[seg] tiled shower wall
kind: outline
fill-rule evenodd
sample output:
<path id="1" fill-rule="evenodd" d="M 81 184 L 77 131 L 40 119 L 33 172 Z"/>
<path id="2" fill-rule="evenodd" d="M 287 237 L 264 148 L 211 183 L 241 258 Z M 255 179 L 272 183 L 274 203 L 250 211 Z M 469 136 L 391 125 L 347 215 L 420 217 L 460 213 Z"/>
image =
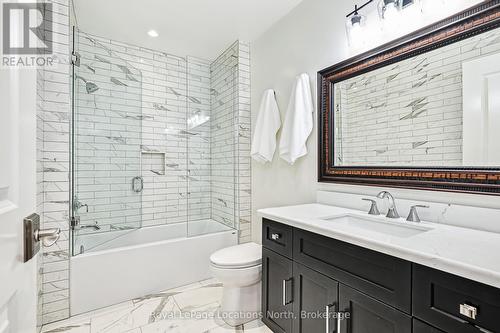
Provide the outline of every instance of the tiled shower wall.
<path id="1" fill-rule="evenodd" d="M 341 124 L 337 122 L 335 127 L 340 129 L 342 140 L 336 137 L 336 161 L 341 165 L 403 165 L 463 166 L 463 144 L 462 63 L 475 58 L 496 52 L 500 49 L 500 29 L 491 31 L 377 70 L 345 81 L 335 86 L 343 92 L 336 91 L 338 114 L 342 115 Z"/>
<path id="2" fill-rule="evenodd" d="M 81 225 L 91 225 L 98 223 L 100 227 L 99 233 L 125 228 L 138 228 L 141 224 L 141 194 L 132 190 L 131 182 L 133 178 L 141 175 L 141 125 L 143 117 L 141 100 L 142 92 L 142 74 L 123 60 L 115 56 L 101 43 L 83 34 L 77 34 L 75 38 L 77 52 L 81 55 L 80 66 L 75 68 L 75 102 L 76 108 L 74 126 L 75 130 L 74 141 L 75 151 L 74 155 L 75 175 L 74 183 L 75 195 L 82 206 L 77 212 Z M 113 233 L 100 237 L 86 238 L 82 243 L 80 237 L 75 238 L 77 247 L 83 251 L 87 251 L 112 237 Z M 81 233 L 96 232 L 91 229 L 77 231 Z M 88 91 L 89 84 L 96 88 Z"/>
<path id="3" fill-rule="evenodd" d="M 234 147 L 237 138 L 234 124 L 238 121 L 235 111 L 237 102 L 236 79 L 238 67 L 238 60 L 237 56 L 238 52 L 237 44 L 233 44 L 230 48 L 223 53 L 220 57 L 213 62 L 210 69 L 211 75 L 211 98 L 211 149 L 212 167 L 211 171 L 212 185 L 212 195 L 211 200 L 212 214 L 212 218 L 217 221 L 230 226 L 234 226 L 236 213 L 236 197 L 235 193 L 237 185 L 235 179 L 236 170 L 235 160 L 236 156 Z"/>
<path id="4" fill-rule="evenodd" d="M 54 34 L 46 35 L 53 40 L 54 52 L 58 65 L 54 67 L 39 68 L 37 78 L 37 175 L 37 210 L 41 217 L 42 228 L 61 228 L 61 237 L 55 245 L 49 248 L 42 248 L 40 273 L 39 310 L 40 321 L 44 324 L 66 318 L 69 314 L 69 223 L 68 219 L 69 189 L 69 130 L 70 108 L 70 67 L 69 4 L 68 0 L 49 0 L 53 5 Z"/>
<path id="5" fill-rule="evenodd" d="M 249 45 L 239 41 L 232 45 L 211 64 L 212 124 L 212 218 L 227 225 L 239 224 L 240 236 L 240 243 L 251 241 L 250 228 L 251 209 L 250 174 L 250 64 Z M 231 147 L 233 143 L 237 146 L 235 150 Z"/>
<path id="6" fill-rule="evenodd" d="M 236 161 L 237 187 L 236 191 L 237 205 L 237 217 L 239 225 L 239 239 L 240 243 L 251 242 L 251 159 L 250 155 L 251 145 L 250 137 L 251 127 L 251 107 L 250 96 L 251 92 L 250 77 L 250 48 L 249 44 L 239 41 L 237 46 L 238 50 L 237 56 L 238 58 L 237 89 L 237 111 L 238 120 L 235 124 L 235 131 L 237 138 L 236 142 L 237 146 L 236 152 L 237 156 Z"/>
<path id="7" fill-rule="evenodd" d="M 216 70 L 218 64 L 190 57 L 183 58 L 91 36 L 86 39 L 80 37 L 83 52 L 94 59 L 87 64 L 83 55 L 81 68 L 100 88 L 102 93 L 108 90 L 109 96 L 92 95 L 81 89 L 81 106 L 87 103 L 88 110 L 97 105 L 96 111 L 114 113 L 112 98 L 131 97 L 127 89 L 105 89 L 131 83 L 125 68 L 117 67 L 115 73 L 102 59 L 119 59 L 142 72 L 141 107 L 142 113 L 131 119 L 117 115 L 116 120 L 122 119 L 121 124 L 139 119 L 142 129 L 142 138 L 137 152 L 141 154 L 142 170 L 145 180 L 142 204 L 142 225 L 147 226 L 212 218 L 228 214 L 228 208 L 235 213 L 240 225 L 240 242 L 250 241 L 250 193 L 249 130 L 250 126 L 249 83 L 249 46 L 240 42 L 235 43 L 217 60 L 222 63 L 229 61 L 232 73 L 231 80 L 220 84 L 224 95 L 224 85 L 234 84 L 233 92 L 218 101 L 211 85 L 217 80 L 216 74 L 226 78 L 223 70 Z M 38 207 L 45 228 L 58 227 L 62 229 L 62 236 L 55 246 L 43 250 L 42 270 L 41 311 L 43 324 L 69 317 L 69 156 L 69 129 L 71 106 L 70 64 L 69 8 L 66 0 L 54 0 L 58 35 L 56 49 L 63 63 L 56 69 L 44 69 L 39 72 L 38 144 L 39 184 Z M 233 183 L 231 207 L 219 206 L 217 215 L 214 208 L 212 187 L 222 189 L 212 171 L 221 164 L 212 165 L 214 151 L 229 141 L 212 142 L 212 131 L 224 123 L 232 115 L 232 133 L 227 126 L 220 137 L 229 140 L 229 134 L 237 148 L 233 155 Z M 98 115 L 94 112 L 87 121 L 89 129 L 97 130 L 95 126 L 109 126 L 99 129 L 105 131 L 124 131 L 112 128 L 113 122 L 99 125 Z M 107 67 L 110 72 L 106 79 L 91 76 Z M 226 116 L 218 118 L 212 114 L 215 102 Z M 121 135 L 98 135 L 103 140 L 118 140 Z M 98 196 L 107 192 L 95 188 L 94 194 Z M 211 121 L 203 122 L 205 116 L 212 117 Z M 88 167 L 97 165 L 89 159 Z M 99 186 L 95 183 L 88 186 Z"/>

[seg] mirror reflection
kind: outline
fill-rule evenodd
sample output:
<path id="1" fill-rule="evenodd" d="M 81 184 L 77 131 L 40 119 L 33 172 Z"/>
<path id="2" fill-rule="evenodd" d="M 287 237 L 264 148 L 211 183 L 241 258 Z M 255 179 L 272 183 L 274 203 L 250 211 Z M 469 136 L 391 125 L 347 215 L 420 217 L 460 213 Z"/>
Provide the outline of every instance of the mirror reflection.
<path id="1" fill-rule="evenodd" d="M 500 166 L 500 29 L 496 29 L 376 70 L 334 84 L 334 145 L 333 158 L 335 166 L 460 167 L 464 166 L 477 167 Z"/>

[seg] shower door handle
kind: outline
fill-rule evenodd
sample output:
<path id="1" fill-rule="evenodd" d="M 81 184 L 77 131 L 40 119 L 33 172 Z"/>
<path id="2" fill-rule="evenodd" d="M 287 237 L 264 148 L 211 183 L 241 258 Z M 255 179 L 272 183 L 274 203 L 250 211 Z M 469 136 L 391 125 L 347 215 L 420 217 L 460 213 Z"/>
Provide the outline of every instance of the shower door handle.
<path id="1" fill-rule="evenodd" d="M 137 176 L 132 179 L 132 190 L 137 193 L 141 193 L 143 190 L 144 186 L 144 182 L 143 177 Z"/>

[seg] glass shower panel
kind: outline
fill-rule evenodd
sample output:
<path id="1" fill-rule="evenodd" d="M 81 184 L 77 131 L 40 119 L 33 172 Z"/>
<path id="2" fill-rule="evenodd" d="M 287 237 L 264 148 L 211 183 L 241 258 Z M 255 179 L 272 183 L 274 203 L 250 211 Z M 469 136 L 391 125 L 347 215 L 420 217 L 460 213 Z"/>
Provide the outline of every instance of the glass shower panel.
<path id="1" fill-rule="evenodd" d="M 142 73 L 117 55 L 113 50 L 113 45 L 76 30 L 74 38 L 75 51 L 79 56 L 79 64 L 74 65 L 74 78 L 72 136 L 72 217 L 80 222 L 73 229 L 72 242 L 74 255 L 90 251 L 100 245 L 141 227 L 142 215 L 142 193 L 143 181 L 141 172 L 142 104 Z"/>
<path id="2" fill-rule="evenodd" d="M 213 62 L 208 62 L 194 58 L 188 58 L 188 111 L 187 120 L 188 146 L 188 190 L 189 194 L 188 205 L 188 237 L 223 231 L 236 228 L 236 174 L 235 170 L 236 150 L 236 136 L 238 132 L 235 127 L 237 114 L 237 96 L 236 92 L 237 82 L 237 63 L 236 50 L 230 50 Z"/>

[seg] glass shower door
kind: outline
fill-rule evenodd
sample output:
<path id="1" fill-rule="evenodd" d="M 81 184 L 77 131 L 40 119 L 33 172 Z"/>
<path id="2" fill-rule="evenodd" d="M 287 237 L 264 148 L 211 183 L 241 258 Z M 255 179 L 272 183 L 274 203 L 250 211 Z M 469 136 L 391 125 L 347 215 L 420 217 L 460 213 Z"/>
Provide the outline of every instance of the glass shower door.
<path id="1" fill-rule="evenodd" d="M 73 230 L 72 234 L 73 256 L 93 250 L 114 239 L 141 227 L 143 182 L 141 168 L 142 112 L 142 73 L 120 57 L 111 44 L 79 31 L 74 31 L 73 94 L 72 135 L 72 200 L 71 209 Z"/>
<path id="2" fill-rule="evenodd" d="M 187 118 L 188 148 L 188 191 L 189 195 L 188 206 L 188 237 L 192 237 L 202 235 L 237 229 L 238 225 L 237 209 L 238 205 L 236 169 L 237 151 L 237 142 L 239 130 L 236 126 L 238 117 L 237 72 L 238 61 L 236 48 L 229 51 L 210 64 L 192 58 L 188 60 L 188 100 Z"/>

